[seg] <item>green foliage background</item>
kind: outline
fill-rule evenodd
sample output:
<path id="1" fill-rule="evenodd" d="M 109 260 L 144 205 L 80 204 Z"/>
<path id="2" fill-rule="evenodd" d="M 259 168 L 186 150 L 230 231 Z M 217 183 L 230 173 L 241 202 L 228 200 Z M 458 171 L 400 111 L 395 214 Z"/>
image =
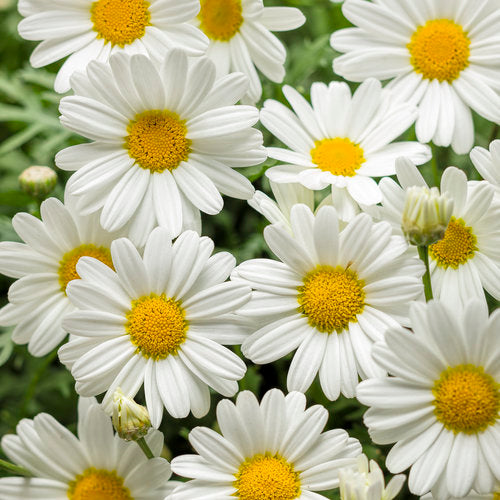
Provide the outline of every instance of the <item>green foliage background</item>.
<path id="1" fill-rule="evenodd" d="M 17 25 L 21 17 L 17 12 L 15 0 L 0 0 L 0 183 L 0 240 L 20 241 L 11 225 L 11 219 L 19 210 L 37 214 L 38 203 L 19 189 L 17 177 L 29 165 L 47 165 L 54 168 L 54 156 L 60 149 L 84 141 L 61 126 L 58 119 L 58 104 L 61 97 L 52 90 L 54 77 L 61 63 L 35 70 L 29 66 L 29 57 L 36 43 L 23 41 L 17 33 Z M 57 360 L 56 351 L 41 359 L 30 356 L 25 346 L 13 345 L 10 340 L 10 329 L 0 329 L 0 436 L 14 431 L 19 419 L 33 417 L 40 412 L 48 412 L 74 432 L 76 428 L 76 396 L 72 377 Z M 331 32 L 350 25 L 341 12 L 341 6 L 326 0 L 266 0 L 266 6 L 285 5 L 301 8 L 308 20 L 301 29 L 278 35 L 288 49 L 286 83 L 296 88 L 308 98 L 311 82 L 341 80 L 332 70 L 332 60 L 337 54 L 328 46 Z M 243 201 L 226 199 L 223 211 L 218 216 L 204 217 L 203 232 L 214 240 L 218 249 L 231 251 L 239 261 L 262 256 L 270 257 L 261 233 L 267 222 Z M 388 448 L 373 445 L 362 423 L 363 407 L 357 401 L 343 398 L 331 403 L 323 395 L 319 385 L 316 381 L 307 393 L 309 403 L 321 403 L 331 412 L 328 428 L 343 427 L 362 442 L 365 453 L 383 465 Z M 198 425 L 216 427 L 214 410 L 219 397 L 213 394 L 211 412 L 200 421 L 191 417 L 179 420 L 166 416 L 161 427 L 166 441 L 165 457 L 190 452 L 189 444 L 186 439 L 189 430 Z M 249 389 L 259 396 L 272 387 L 286 388 L 286 376 L 291 355 L 271 365 L 249 366 L 247 374 L 240 383 L 240 390 Z M 444 167 L 452 164 L 465 170 L 470 179 L 480 179 L 467 156 L 457 156 L 448 148 L 434 148 L 436 164 L 434 170 L 430 163 L 422 167 L 423 174 L 432 185 Z M 476 145 L 486 146 L 497 136 L 498 128 L 476 115 Z M 258 189 L 269 191 L 263 172 L 275 162 L 269 160 L 262 165 L 245 169 L 246 173 Z M 280 86 L 264 80 L 264 99 L 272 98 L 285 102 Z M 59 182 L 52 195 L 62 199 L 68 173 L 58 170 Z M 5 304 L 7 290 L 12 280 L 0 275 L 1 305 Z M 414 130 L 410 129 L 402 138 L 408 140 L 415 140 Z M 274 145 L 270 134 L 263 130 L 266 145 Z M 398 498 L 415 498 L 405 489 Z M 338 498 L 338 492 L 328 492 L 327 498 Z M 490 299 L 492 308 L 498 305 Z"/>

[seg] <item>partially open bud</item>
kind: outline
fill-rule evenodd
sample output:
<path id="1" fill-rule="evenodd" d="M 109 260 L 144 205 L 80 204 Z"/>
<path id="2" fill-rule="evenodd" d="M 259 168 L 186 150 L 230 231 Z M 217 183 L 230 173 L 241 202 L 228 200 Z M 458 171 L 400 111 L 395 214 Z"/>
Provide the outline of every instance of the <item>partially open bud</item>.
<path id="1" fill-rule="evenodd" d="M 127 441 L 136 441 L 147 434 L 151 426 L 149 414 L 146 408 L 138 404 L 131 398 L 125 395 L 118 387 L 113 394 L 113 412 L 112 419 L 114 427 L 120 437 Z"/>
<path id="2" fill-rule="evenodd" d="M 386 487 L 382 471 L 377 463 L 372 459 L 368 464 L 368 458 L 364 455 L 360 455 L 357 460 L 357 469 L 347 468 L 339 469 L 340 494 L 341 500 L 391 500 L 396 497 L 403 485 L 405 480 L 405 475 L 397 475 L 392 478 Z"/>
<path id="3" fill-rule="evenodd" d="M 57 183 L 57 173 L 52 169 L 45 166 L 31 166 L 23 171 L 19 177 L 19 182 L 22 190 L 26 193 L 36 198 L 44 198 L 51 193 Z"/>
<path id="4" fill-rule="evenodd" d="M 449 199 L 446 195 L 440 194 L 439 190 L 436 186 L 431 188 L 420 186 L 413 186 L 407 189 L 406 194 L 405 204 L 402 217 L 402 229 L 409 243 L 418 246 L 427 246 L 432 244 L 443 238 L 453 211 L 453 200 Z"/>

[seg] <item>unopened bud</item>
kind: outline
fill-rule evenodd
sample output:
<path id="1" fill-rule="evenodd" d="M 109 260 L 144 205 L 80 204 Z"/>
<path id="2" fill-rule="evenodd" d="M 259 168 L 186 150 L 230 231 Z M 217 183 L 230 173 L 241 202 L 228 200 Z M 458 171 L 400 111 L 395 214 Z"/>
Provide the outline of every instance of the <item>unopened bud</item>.
<path id="1" fill-rule="evenodd" d="M 37 198 L 44 198 L 53 190 L 57 183 L 57 173 L 52 169 L 45 166 L 31 166 L 23 171 L 19 177 L 19 182 L 22 190 L 26 193 Z"/>
<path id="2" fill-rule="evenodd" d="M 120 437 L 127 441 L 136 441 L 147 434 L 151 426 L 150 418 L 148 411 L 145 407 L 138 404 L 131 398 L 125 395 L 118 387 L 113 394 L 113 412 L 112 419 L 114 427 Z"/>
<path id="3" fill-rule="evenodd" d="M 386 487 L 384 477 L 382 471 L 376 462 L 371 459 L 369 463 L 366 455 L 360 455 L 357 459 L 357 468 L 344 468 L 339 470 L 339 483 L 341 500 L 391 500 L 396 497 L 403 485 L 405 480 L 405 475 L 398 475 L 394 476 Z"/>
<path id="4" fill-rule="evenodd" d="M 412 186 L 406 192 L 406 196 L 402 219 L 402 229 L 409 243 L 418 246 L 428 246 L 438 241 L 443 238 L 453 211 L 453 201 L 445 195 L 440 194 L 438 187 L 429 188 L 420 186 Z"/>

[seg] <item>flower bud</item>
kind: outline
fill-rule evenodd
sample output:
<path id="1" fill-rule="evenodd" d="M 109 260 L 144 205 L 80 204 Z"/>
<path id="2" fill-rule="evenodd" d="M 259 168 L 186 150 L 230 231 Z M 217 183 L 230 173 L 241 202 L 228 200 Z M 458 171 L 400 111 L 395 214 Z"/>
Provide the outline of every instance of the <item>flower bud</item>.
<path id="1" fill-rule="evenodd" d="M 120 437 L 127 441 L 135 441 L 145 436 L 148 432 L 151 426 L 149 414 L 146 408 L 138 404 L 131 398 L 125 395 L 118 387 L 113 394 L 113 410 L 112 421 L 115 429 Z"/>
<path id="2" fill-rule="evenodd" d="M 19 177 L 19 182 L 22 190 L 26 193 L 36 198 L 44 198 L 53 190 L 57 183 L 57 173 L 52 169 L 45 166 L 31 166 L 23 171 Z"/>
<path id="3" fill-rule="evenodd" d="M 445 195 L 440 194 L 438 187 L 429 188 L 420 186 L 413 186 L 407 189 L 405 203 L 402 218 L 402 229 L 409 243 L 418 246 L 428 246 L 443 238 L 453 211 L 453 201 Z"/>
<path id="4" fill-rule="evenodd" d="M 378 465 L 374 460 L 370 460 L 369 464 L 366 455 L 360 455 L 357 460 L 357 469 L 347 468 L 339 469 L 340 494 L 341 500 L 391 500 L 396 497 L 403 485 L 405 480 L 405 476 L 400 474 L 393 477 L 386 487 L 382 471 Z"/>

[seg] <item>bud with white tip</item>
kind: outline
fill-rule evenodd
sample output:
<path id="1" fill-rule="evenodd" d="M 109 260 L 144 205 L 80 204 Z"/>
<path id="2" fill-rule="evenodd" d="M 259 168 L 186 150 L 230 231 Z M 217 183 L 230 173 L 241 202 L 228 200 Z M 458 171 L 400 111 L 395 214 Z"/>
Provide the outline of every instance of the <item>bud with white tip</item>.
<path id="1" fill-rule="evenodd" d="M 439 189 L 435 187 L 430 188 L 422 186 L 413 186 L 407 189 L 402 218 L 402 229 L 409 243 L 418 246 L 428 246 L 438 241 L 443 238 L 453 211 L 453 200 L 449 199 L 445 194 L 440 194 Z"/>
<path id="2" fill-rule="evenodd" d="M 31 166 L 23 171 L 19 177 L 19 182 L 22 190 L 31 196 L 44 199 L 47 195 L 51 193 L 57 183 L 57 175 L 54 170 L 46 166 Z"/>
<path id="3" fill-rule="evenodd" d="M 393 477 L 386 488 L 382 471 L 377 463 L 373 460 L 368 461 L 366 455 L 359 455 L 357 461 L 357 469 L 347 468 L 339 470 L 340 492 L 341 500 L 391 500 L 396 497 L 403 485 L 405 480 L 405 475 L 400 474 Z"/>
<path id="4" fill-rule="evenodd" d="M 113 400 L 113 412 L 112 419 L 114 427 L 120 437 L 127 441 L 136 441 L 144 437 L 148 432 L 151 426 L 149 414 L 146 408 L 138 404 L 131 398 L 123 393 L 119 387 L 114 391 Z"/>

